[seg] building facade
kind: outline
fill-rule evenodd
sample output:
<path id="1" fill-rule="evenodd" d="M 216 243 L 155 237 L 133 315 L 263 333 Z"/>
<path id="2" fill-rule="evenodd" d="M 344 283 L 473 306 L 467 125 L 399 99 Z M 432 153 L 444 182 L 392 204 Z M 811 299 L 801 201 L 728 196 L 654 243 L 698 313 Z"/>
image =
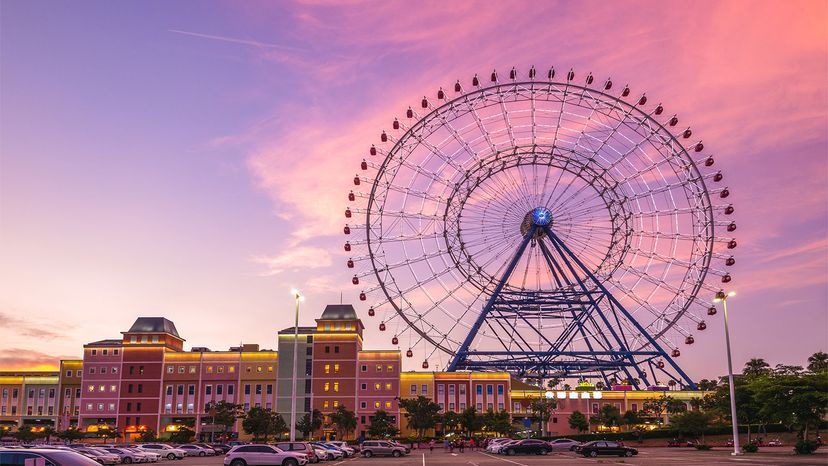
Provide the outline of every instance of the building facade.
<path id="1" fill-rule="evenodd" d="M 259 345 L 245 344 L 221 352 L 198 346 L 184 351 L 184 341 L 172 322 L 162 317 L 141 317 L 119 338 L 94 341 L 84 345 L 82 359 L 60 361 L 59 372 L 0 371 L 0 435 L 24 426 L 61 430 L 74 425 L 91 436 L 103 429 L 117 429 L 129 441 L 149 429 L 163 436 L 186 427 L 205 439 L 217 435 L 245 438 L 239 421 L 229 431 L 214 423 L 208 408 L 211 402 L 226 402 L 240 405 L 246 411 L 254 407 L 277 411 L 289 425 L 295 364 L 297 420 L 317 409 L 323 416 L 323 426 L 314 437 L 354 438 L 367 436 L 372 417 L 380 409 L 393 418 L 404 437 L 411 434 L 396 398 L 426 397 L 440 405 L 442 412 L 458 412 L 474 407 L 481 414 L 489 410 L 509 412 L 516 422 L 530 417 L 532 399 L 553 396 L 558 407 L 546 423 L 546 430 L 555 436 L 574 433 L 568 425 L 568 417 L 577 410 L 591 418 L 607 403 L 618 407 L 621 412 L 642 410 L 645 400 L 661 396 L 662 392 L 615 390 L 556 390 L 551 393 L 512 379 L 508 373 L 434 372 L 401 372 L 401 353 L 396 350 L 367 350 L 363 348 L 363 324 L 351 305 L 328 305 L 312 327 L 286 328 L 277 333 L 277 350 L 260 349 Z M 348 432 L 336 431 L 330 418 L 342 407 L 356 414 L 356 429 Z M 704 393 L 671 391 L 670 396 L 688 403 Z M 442 432 L 440 425 L 431 435 Z"/>

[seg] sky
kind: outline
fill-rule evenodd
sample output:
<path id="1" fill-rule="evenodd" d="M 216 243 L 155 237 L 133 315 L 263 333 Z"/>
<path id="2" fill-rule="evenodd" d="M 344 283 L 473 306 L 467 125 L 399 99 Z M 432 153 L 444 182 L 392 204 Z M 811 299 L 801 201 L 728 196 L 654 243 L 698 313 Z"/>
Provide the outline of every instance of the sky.
<path id="1" fill-rule="evenodd" d="M 275 332 L 292 324 L 292 285 L 306 293 L 299 324 L 310 325 L 328 303 L 351 302 L 365 315 L 345 264 L 342 210 L 360 161 L 393 119 L 440 87 L 498 70 L 556 67 L 628 84 L 678 114 L 713 151 L 733 196 L 738 244 L 732 286 L 739 294 L 729 302 L 734 366 L 758 356 L 772 363 L 803 364 L 810 353 L 828 350 L 828 5 L 825 1 L 569 2 L 268 2 L 178 1 L 76 2 L 6 0 L 0 1 L 0 369 L 46 368 L 62 357 L 80 357 L 83 343 L 118 336 L 139 316 L 164 316 L 174 321 L 188 345 L 223 349 L 242 342 L 275 348 Z M 723 330 L 718 319 L 678 361 L 695 380 L 726 373 Z M 390 347 L 390 337 L 369 324 L 364 343 L 369 348 Z"/>

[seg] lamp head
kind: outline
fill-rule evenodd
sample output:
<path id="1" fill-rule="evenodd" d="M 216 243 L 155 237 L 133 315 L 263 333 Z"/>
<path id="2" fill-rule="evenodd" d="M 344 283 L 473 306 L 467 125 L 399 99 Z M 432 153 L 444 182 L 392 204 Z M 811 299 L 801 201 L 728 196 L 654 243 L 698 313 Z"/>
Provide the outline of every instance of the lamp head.
<path id="1" fill-rule="evenodd" d="M 291 295 L 298 301 L 304 301 L 304 297 L 298 289 L 294 288 L 292 288 L 291 291 Z"/>

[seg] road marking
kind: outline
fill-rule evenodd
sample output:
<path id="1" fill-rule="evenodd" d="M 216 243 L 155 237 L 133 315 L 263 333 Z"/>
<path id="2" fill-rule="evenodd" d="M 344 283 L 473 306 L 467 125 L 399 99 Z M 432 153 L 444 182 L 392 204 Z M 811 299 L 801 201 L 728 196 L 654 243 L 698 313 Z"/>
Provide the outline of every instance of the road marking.
<path id="1" fill-rule="evenodd" d="M 425 466 L 426 464 L 425 459 L 425 455 L 423 452 L 422 457 L 422 465 Z"/>
<path id="2" fill-rule="evenodd" d="M 485 456 L 503 461 L 521 466 L 529 466 L 529 465 L 522 463 L 495 456 L 485 453 L 481 452 L 479 452 Z"/>

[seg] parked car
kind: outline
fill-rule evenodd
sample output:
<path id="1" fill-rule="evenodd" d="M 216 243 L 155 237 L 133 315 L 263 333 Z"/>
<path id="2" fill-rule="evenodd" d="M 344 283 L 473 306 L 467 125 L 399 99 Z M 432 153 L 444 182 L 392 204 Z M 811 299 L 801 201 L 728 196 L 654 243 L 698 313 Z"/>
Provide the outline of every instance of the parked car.
<path id="1" fill-rule="evenodd" d="M 317 455 L 313 446 L 307 442 L 277 442 L 274 446 L 284 451 L 296 452 L 305 454 L 307 456 L 310 463 L 317 463 L 321 460 Z"/>
<path id="2" fill-rule="evenodd" d="M 781 440 L 777 438 L 778 439 L 773 439 L 767 442 L 767 446 L 783 446 L 783 442 Z"/>
<path id="3" fill-rule="evenodd" d="M 324 449 L 315 445 L 311 444 L 311 446 L 314 450 L 314 452 L 316 456 L 319 461 L 327 461 L 327 450 Z"/>
<path id="4" fill-rule="evenodd" d="M 186 454 L 184 450 L 172 447 L 168 445 L 164 444 L 155 443 L 153 444 L 143 444 L 138 447 L 139 449 L 153 451 L 170 460 L 177 459 L 183 459 Z"/>
<path id="5" fill-rule="evenodd" d="M 399 457 L 406 454 L 406 450 L 403 446 L 396 445 L 388 441 L 383 441 L 370 440 L 363 442 L 361 452 L 364 457 L 381 456 L 388 456 Z"/>
<path id="6" fill-rule="evenodd" d="M 218 451 L 221 451 L 221 454 L 224 454 L 228 452 L 232 447 L 232 445 L 219 443 L 220 444 L 208 444 Z"/>
<path id="7" fill-rule="evenodd" d="M 502 453 L 509 456 L 517 454 L 535 454 L 544 455 L 548 454 L 551 449 L 547 441 L 536 439 L 525 439 L 517 441 L 505 445 L 501 452 Z"/>
<path id="8" fill-rule="evenodd" d="M 316 447 L 325 451 L 325 455 L 323 459 L 328 460 L 333 460 L 342 458 L 345 455 L 342 451 L 332 446 L 327 445 L 322 442 L 312 442 L 311 444 Z"/>
<path id="9" fill-rule="evenodd" d="M 493 439 L 490 439 L 486 445 L 485 450 L 488 452 L 493 452 L 493 451 L 498 445 L 503 443 L 512 441 L 512 439 L 508 438 L 497 438 Z"/>
<path id="10" fill-rule="evenodd" d="M 581 445 L 582 442 L 577 441 L 572 439 L 564 438 L 560 438 L 548 442 L 552 450 L 556 451 L 561 450 L 565 450 L 574 451 L 576 447 Z"/>
<path id="11" fill-rule="evenodd" d="M 225 452 L 220 449 L 218 449 L 212 445 L 205 443 L 192 443 L 192 444 L 200 447 L 206 450 L 212 450 L 214 455 L 222 454 Z"/>
<path id="12" fill-rule="evenodd" d="M 349 445 L 343 441 L 329 441 L 324 443 L 328 445 L 331 445 L 338 448 L 343 451 L 345 457 L 350 457 L 356 455 L 356 449 Z M 394 443 L 398 443 L 396 442 L 392 441 Z"/>
<path id="13" fill-rule="evenodd" d="M 75 447 L 75 451 L 88 455 L 97 462 L 103 465 L 114 465 L 120 463 L 120 456 L 100 448 L 88 447 Z"/>
<path id="14" fill-rule="evenodd" d="M 411 452 L 411 450 L 410 446 L 406 445 L 394 440 L 390 440 L 390 442 L 393 444 L 404 448 L 406 454 L 410 454 Z"/>
<path id="15" fill-rule="evenodd" d="M 162 457 L 160 453 L 152 451 L 146 450 L 142 450 L 136 447 L 127 446 L 125 447 L 118 447 L 143 455 L 147 458 L 148 462 L 156 462 L 161 461 Z"/>
<path id="16" fill-rule="evenodd" d="M 271 445 L 259 444 L 250 444 L 244 445 L 236 446 L 229 451 L 225 457 L 223 464 L 226 466 L 246 466 L 267 465 L 290 466 L 302 466 L 307 464 L 308 460 L 307 456 L 301 453 L 295 452 L 287 452 Z"/>
<path id="17" fill-rule="evenodd" d="M 207 448 L 199 446 L 195 444 L 185 444 L 175 447 L 185 451 L 186 456 L 198 456 L 202 457 L 207 456 L 213 456 L 216 454 L 215 450 L 210 447 Z"/>
<path id="18" fill-rule="evenodd" d="M 517 440 L 509 439 L 508 440 L 503 442 L 499 442 L 493 446 L 491 452 L 496 454 L 501 453 L 502 453 L 504 448 L 507 446 L 517 442 Z"/>
<path id="19" fill-rule="evenodd" d="M 51 464 L 55 466 L 99 466 L 99 463 L 85 455 L 75 451 L 63 449 L 31 449 L 0 447 L 0 465 L 7 466 L 24 466 L 27 460 L 32 460 L 43 459 L 47 465 Z"/>
<path id="20" fill-rule="evenodd" d="M 638 451 L 634 448 L 622 446 L 618 442 L 608 441 L 591 441 L 577 448 L 577 452 L 587 457 L 594 457 L 599 455 L 632 456 L 637 455 Z"/>
<path id="21" fill-rule="evenodd" d="M 120 462 L 125 464 L 138 463 L 144 463 L 149 462 L 148 454 L 134 452 L 129 450 L 125 448 L 111 447 L 101 447 L 105 451 L 119 456 Z"/>

